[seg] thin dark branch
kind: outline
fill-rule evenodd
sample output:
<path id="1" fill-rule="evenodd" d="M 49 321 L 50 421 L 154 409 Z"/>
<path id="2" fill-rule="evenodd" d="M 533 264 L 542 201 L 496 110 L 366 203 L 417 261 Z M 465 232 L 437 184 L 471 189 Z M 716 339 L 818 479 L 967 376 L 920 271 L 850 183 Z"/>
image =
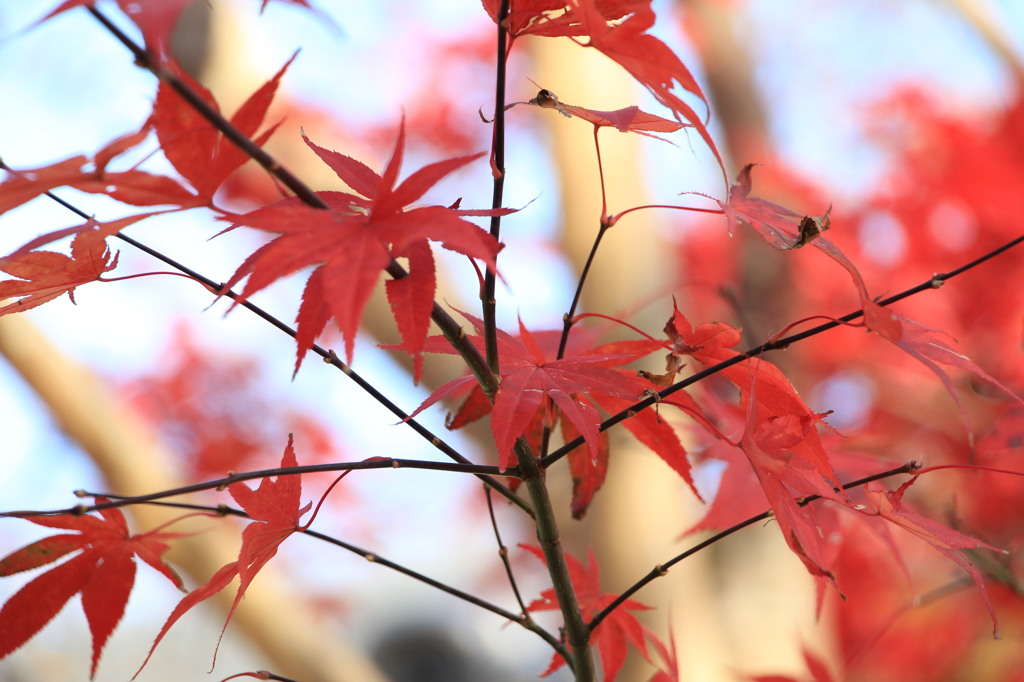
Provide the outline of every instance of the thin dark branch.
<path id="1" fill-rule="evenodd" d="M 498 545 L 498 550 L 499 556 L 504 566 L 512 591 L 524 617 L 528 618 L 530 617 L 525 604 L 518 587 L 512 568 L 508 553 L 508 549 L 503 543 L 498 526 L 494 510 L 492 497 L 490 488 L 485 487 L 484 490 L 490 519 L 494 535 Z"/>
<path id="2" fill-rule="evenodd" d="M 0 512 L 0 518 L 7 517 L 23 518 L 67 514 L 81 514 L 96 510 L 133 505 L 208 490 L 221 488 L 243 481 L 271 477 L 354 470 L 397 469 L 415 469 L 487 475 L 517 476 L 517 467 L 511 467 L 502 472 L 495 466 L 387 458 L 377 458 L 358 462 L 333 463 L 268 469 L 237 473 L 221 478 L 143 495 L 118 497 L 110 502 L 50 511 L 14 511 Z"/>
<path id="3" fill-rule="evenodd" d="M 505 21 L 509 13 L 510 0 L 502 0 L 497 15 L 497 35 L 495 85 L 495 112 L 493 124 L 491 163 L 493 177 L 492 208 L 496 210 L 502 208 L 505 173 L 505 110 L 508 50 L 507 45 L 508 37 Z M 496 269 L 487 266 L 482 294 L 482 310 L 484 326 L 484 339 L 486 360 L 493 375 L 500 376 L 500 370 L 497 341 L 496 304 Z M 496 240 L 500 239 L 501 215 L 493 215 L 490 220 L 490 233 Z M 487 394 L 493 396 L 493 391 Z"/>
<path id="4" fill-rule="evenodd" d="M 656 565 L 651 571 L 625 591 L 590 621 L 588 628 L 590 633 L 610 614 L 641 589 L 654 580 L 665 575 L 672 566 L 732 534 L 755 523 L 769 519 L 774 514 L 771 509 L 749 518 L 708 538 L 664 563 Z M 899 467 L 843 484 L 840 489 L 845 490 L 863 485 L 873 481 L 884 479 L 896 475 L 910 473 L 921 466 L 916 462 L 911 461 Z M 821 495 L 811 495 L 798 500 L 797 504 L 804 506 L 820 499 Z"/>
<path id="5" fill-rule="evenodd" d="M 836 319 L 781 339 L 770 341 L 750 349 L 718 364 L 706 368 L 642 400 L 612 416 L 601 423 L 599 430 L 604 431 L 669 396 L 723 370 L 769 351 L 784 349 L 794 343 L 817 335 L 823 332 L 853 321 L 863 316 L 863 310 L 857 310 Z M 945 282 L 997 256 L 1024 241 L 1024 234 L 970 262 L 947 273 L 939 273 L 922 283 L 877 302 L 881 306 L 888 306 L 923 291 L 939 288 Z M 548 467 L 585 442 L 582 437 L 578 437 L 541 459 L 542 467 Z"/>

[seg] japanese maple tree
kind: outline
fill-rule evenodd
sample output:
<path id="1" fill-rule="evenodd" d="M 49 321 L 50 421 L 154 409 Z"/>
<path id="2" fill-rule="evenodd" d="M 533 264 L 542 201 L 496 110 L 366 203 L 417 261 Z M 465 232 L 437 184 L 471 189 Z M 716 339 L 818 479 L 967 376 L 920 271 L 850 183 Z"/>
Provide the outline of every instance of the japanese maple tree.
<path id="1" fill-rule="evenodd" d="M 49 163 L 0 161 L 0 217 L 49 203 L 75 215 L 71 227 L 44 226 L 0 260 L 0 316 L 56 310 L 64 294 L 87 316 L 94 282 L 141 291 L 166 276 L 231 316 L 204 322 L 215 329 L 248 314 L 289 337 L 286 357 L 271 353 L 268 372 L 320 390 L 300 405 L 296 389 L 264 389 L 264 375 L 227 340 L 212 354 L 167 316 L 172 351 L 144 375 L 107 381 L 177 453 L 171 468 L 187 478 L 141 490 L 113 475 L 75 507 L 0 512 L 59 532 L 2 552 L 0 576 L 21 580 L 0 609 L 0 657 L 17 656 L 78 595 L 91 639 L 90 677 L 103 678 L 101 659 L 135 593 L 140 561 L 184 592 L 131 667 L 144 680 L 153 658 L 201 605 L 222 598 L 221 640 L 236 627 L 254 594 L 273 591 L 276 567 L 297 587 L 264 625 L 284 634 L 290 613 L 338 612 L 338 602 L 310 597 L 305 556 L 328 557 L 332 592 L 345 595 L 348 554 L 451 599 L 527 634 L 544 652 L 533 674 L 584 680 L 687 680 L 688 661 L 711 653 L 678 632 L 677 612 L 736 608 L 719 594 L 696 603 L 649 589 L 673 568 L 757 523 L 789 553 L 791 574 L 811 577 L 816 628 L 835 643 L 828 651 L 797 641 L 795 661 L 806 672 L 743 670 L 757 680 L 1020 679 L 1024 654 L 1003 648 L 981 665 L 988 637 L 1024 638 L 1021 502 L 1024 497 L 1023 229 L 1024 107 L 1019 97 L 980 126 L 948 114 L 915 89 L 900 90 L 872 106 L 903 128 L 871 131 L 890 151 L 890 179 L 856 202 L 780 159 L 745 158 L 751 133 L 730 116 L 715 45 L 697 24 L 740 3 L 685 2 L 683 27 L 704 65 L 685 64 L 650 0 L 485 0 L 471 5 L 479 23 L 449 44 L 392 16 L 393 44 L 409 29 L 455 76 L 425 70 L 409 101 L 387 102 L 389 125 L 356 124 L 301 102 L 288 88 L 305 57 L 293 46 L 230 108 L 221 93 L 180 63 L 173 40 L 190 2 L 117 2 L 109 8 L 84 0 L 53 1 L 30 30 L 85 15 L 152 79 L 146 115 L 115 139 Z M 575 267 L 575 290 L 558 303 L 560 323 L 542 322 L 527 283 L 552 289 L 546 272 L 511 255 L 540 247 L 527 230 L 553 192 L 510 203 L 512 182 L 534 174 L 515 157 L 543 125 L 555 136 L 570 126 L 593 137 L 572 156 L 593 165 L 592 241 Z M 643 269 L 618 257 L 611 242 L 654 214 L 686 233 L 655 296 L 630 291 L 631 311 L 618 310 L 594 295 L 596 263 Z M 677 543 L 649 561 L 647 575 L 623 575 L 612 559 L 640 550 L 634 537 L 601 538 L 590 525 L 594 516 L 627 516 L 613 490 L 651 454 L 662 468 L 673 499 L 654 499 L 641 524 Z M 564 83 L 533 83 L 526 56 L 552 41 L 608 62 L 646 94 L 643 102 L 558 98 Z M 271 654 L 274 670 L 235 671 L 232 677 L 327 679 L 343 674 L 385 680 L 381 666 L 310 624 L 311 630 L 290 642 L 294 658 Z M 681 187 L 667 170 L 650 190 L 669 194 L 631 204 L 614 191 L 622 176 L 606 149 L 612 136 L 698 165 L 714 189 Z M 438 523 L 446 497 L 428 484 L 403 489 L 384 469 L 476 482 L 464 506 Z M 175 227 L 196 220 L 216 244 L 239 249 L 218 280 Z M 238 544 L 212 561 L 188 563 L 189 541 L 215 530 L 233 534 Z M 347 29 L 309 1 L 245 3 L 243 12 L 290 4 L 305 21 Z M 477 584 L 432 576 L 439 562 L 477 569 Z M 742 285 L 761 267 L 776 270 L 770 291 Z M 758 563 L 714 580 L 758 582 Z M 317 665 L 329 647 L 346 650 L 347 664 Z M 437 537 L 403 539 L 401 526 L 421 524 Z M 469 537 L 495 542 L 499 551 L 477 557 Z M 153 507 L 178 515 L 156 524 L 142 521 Z M 358 492 L 360 485 L 388 491 L 383 505 Z M 763 329 L 765 300 L 786 303 Z M 682 502 L 699 511 L 687 519 L 664 510 Z M 392 431 L 412 434 L 414 445 L 389 446 Z M 432 429 L 444 404 L 451 437 Z M 140 454 L 126 469 L 165 468 Z M 565 201 L 578 177 L 560 168 Z M 313 189 L 304 178 L 326 171 L 325 189 Z M 401 379 L 379 371 L 388 352 Z M 62 408 L 38 379 L 38 391 L 58 413 Z M 378 97 L 365 91 L 343 93 L 352 103 Z M 294 326 L 268 311 L 289 305 Z M 1020 90 L 1022 64 L 1009 57 Z"/>

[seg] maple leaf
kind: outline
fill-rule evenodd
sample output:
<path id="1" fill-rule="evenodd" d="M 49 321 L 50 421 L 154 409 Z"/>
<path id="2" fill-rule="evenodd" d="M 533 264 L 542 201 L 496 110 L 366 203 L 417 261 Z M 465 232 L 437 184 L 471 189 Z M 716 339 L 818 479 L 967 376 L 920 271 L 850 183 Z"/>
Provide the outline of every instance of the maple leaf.
<path id="1" fill-rule="evenodd" d="M 232 172 L 249 160 L 248 154 L 231 142 L 169 84 L 162 80 L 158 89 L 150 121 L 166 158 L 182 176 L 195 188 L 201 200 L 210 203 L 216 191 Z M 297 51 L 275 75 L 254 92 L 230 119 L 231 125 L 257 145 L 262 146 L 277 128 L 278 123 L 256 136 L 277 91 L 281 78 L 297 56 Z M 219 108 L 211 93 L 174 64 L 167 68 L 173 68 L 179 78 L 214 110 L 219 112 Z"/>
<path id="2" fill-rule="evenodd" d="M 0 578 L 44 566 L 75 552 L 81 552 L 33 579 L 12 596 L 0 611 L 0 659 L 18 649 L 57 615 L 72 596 L 79 593 L 92 637 L 92 658 L 90 677 L 94 676 L 105 644 L 123 615 L 135 579 L 136 559 L 140 559 L 158 571 L 180 589 L 184 589 L 180 577 L 161 557 L 169 547 L 164 541 L 181 535 L 156 531 L 131 535 L 123 513 L 117 507 L 99 510 L 100 516 L 72 515 L 27 518 L 36 525 L 78 532 L 50 536 L 32 543 L 0 560 Z M 95 500 L 101 504 L 109 500 L 99 497 Z"/>
<path id="3" fill-rule="evenodd" d="M 176 606 L 163 625 L 139 671 L 145 667 L 157 646 L 172 626 L 192 607 L 222 590 L 238 576 L 239 587 L 226 619 L 217 645 L 218 649 L 229 622 L 249 586 L 258 573 L 276 553 L 281 543 L 293 534 L 307 528 L 312 519 L 305 525 L 300 525 L 300 518 L 313 506 L 310 502 L 300 508 L 301 488 L 301 476 L 278 475 L 274 481 L 265 477 L 255 491 L 239 481 L 228 486 L 228 492 L 247 514 L 251 521 L 243 531 L 239 559 L 224 566 L 216 572 L 206 584 L 193 590 Z M 281 468 L 297 467 L 291 434 L 280 463 Z"/>
<path id="4" fill-rule="evenodd" d="M 660 644 L 656 636 L 642 624 L 630 611 L 647 610 L 652 608 L 628 598 L 599 623 L 590 636 L 590 643 L 598 652 L 606 682 L 613 680 L 623 665 L 629 644 L 636 648 L 646 660 L 650 660 L 647 648 L 647 639 Z M 590 550 L 586 567 L 579 559 L 566 552 L 565 558 L 582 617 L 588 621 L 617 599 L 618 595 L 601 592 L 598 563 Z M 541 596 L 526 606 L 527 611 L 560 611 L 555 589 L 550 588 L 541 592 Z M 562 667 L 565 663 L 560 654 L 556 653 L 542 676 L 547 676 Z M 543 552 L 537 547 L 522 544 L 518 545 L 544 562 Z"/>
<path id="5" fill-rule="evenodd" d="M 939 332 L 881 306 L 870 300 L 863 300 L 864 323 L 867 328 L 894 344 L 936 374 L 956 404 L 968 432 L 969 439 L 973 442 L 973 431 L 968 413 L 952 380 L 941 365 L 957 367 L 970 372 L 999 388 L 1023 405 L 1023 399 L 967 357 L 953 350 L 948 341 L 940 337 Z"/>
<path id="6" fill-rule="evenodd" d="M 118 260 L 117 253 L 112 258 L 105 241 L 106 237 L 119 231 L 125 226 L 146 216 L 134 216 L 128 219 L 97 225 L 94 221 L 35 240 L 26 246 L 30 247 L 44 240 L 60 238 L 70 233 L 77 233 L 71 245 L 71 256 L 49 251 L 30 250 L 25 247 L 6 257 L 0 259 L 0 270 L 19 279 L 0 281 L 0 300 L 12 297 L 22 297 L 0 308 L 0 315 L 28 310 L 54 299 L 65 293 L 74 303 L 74 291 L 77 286 L 100 279 L 103 274 L 115 268 Z"/>
<path id="7" fill-rule="evenodd" d="M 292 198 L 247 213 L 222 219 L 279 235 L 248 257 L 224 286 L 225 290 L 249 275 L 241 296 L 246 297 L 277 280 L 308 266 L 316 266 L 305 287 L 297 320 L 297 356 L 295 370 L 332 317 L 344 336 L 347 360 L 351 362 L 359 321 L 373 288 L 393 258 L 408 257 L 410 283 L 389 285 L 387 293 L 407 351 L 417 359 L 422 350 L 432 310 L 435 284 L 433 259 L 427 241 L 439 241 L 444 248 L 481 260 L 493 268 L 500 245 L 490 234 L 464 219 L 465 215 L 507 215 L 511 209 L 465 210 L 435 206 L 407 208 L 445 176 L 483 155 L 457 157 L 429 164 L 396 185 L 404 153 L 405 129 L 403 120 L 393 155 L 381 176 L 353 158 L 322 148 L 303 136 L 306 143 L 359 196 L 342 192 L 318 192 L 330 209 L 322 210 L 307 206 Z M 421 362 L 416 359 L 417 379 Z"/>
<path id="8" fill-rule="evenodd" d="M 866 515 L 875 515 L 901 528 L 922 539 L 966 571 L 978 588 L 986 604 L 993 626 L 993 636 L 998 637 L 998 622 L 986 588 L 979 572 L 962 550 L 966 549 L 983 548 L 1006 554 L 1005 550 L 990 545 L 978 539 L 959 532 L 935 520 L 923 516 L 904 505 L 903 496 L 919 477 L 914 476 L 895 491 L 890 491 L 869 487 L 866 491 L 867 498 L 875 508 L 874 513 L 865 508 L 859 510 Z"/>
<path id="9" fill-rule="evenodd" d="M 552 426 L 555 421 L 554 409 L 582 435 L 588 445 L 591 458 L 596 464 L 601 458 L 601 441 L 598 428 L 602 420 L 600 413 L 584 396 L 592 398 L 598 394 L 637 402 L 648 386 L 633 374 L 616 370 L 613 366 L 626 364 L 661 347 L 657 342 L 646 341 L 607 345 L 585 352 L 577 336 L 571 337 L 566 356 L 556 360 L 558 342 L 561 332 L 550 331 L 531 333 L 520 320 L 518 338 L 498 329 L 497 337 L 501 379 L 491 412 L 491 425 L 499 455 L 499 466 L 503 469 L 514 464 L 513 444 L 525 434 L 539 410 L 545 413 L 545 425 Z M 438 388 L 413 412 L 413 416 L 460 389 L 464 390 L 475 380 L 470 374 L 450 381 Z M 469 337 L 474 344 L 482 348 L 484 328 L 482 321 L 465 312 L 459 311 L 476 329 L 477 335 Z M 431 337 L 425 345 L 426 352 L 455 353 L 441 337 Z M 478 417 L 487 413 L 486 408 L 475 394 L 477 387 L 467 401 Z"/>
<path id="10" fill-rule="evenodd" d="M 809 495 L 818 495 L 845 505 L 846 499 L 834 491 L 841 486 L 816 429 L 822 417 L 809 409 L 785 376 L 773 365 L 758 358 L 722 370 L 722 375 L 741 390 L 741 404 L 745 417 L 742 436 L 731 443 L 743 451 L 755 472 L 790 547 L 815 577 L 832 579 L 831 572 L 827 569 L 816 509 L 799 505 L 795 499 Z M 740 340 L 739 331 L 721 323 L 704 324 L 695 328 L 676 306 L 665 331 L 674 344 L 673 356 L 689 355 L 706 365 L 714 365 L 739 355 L 732 349 Z"/>
<path id="11" fill-rule="evenodd" d="M 117 138 L 98 151 L 91 159 L 78 155 L 41 168 L 22 170 L 12 169 L 0 162 L 0 168 L 11 174 L 0 186 L 0 215 L 58 187 L 69 186 L 84 192 L 106 195 L 118 201 L 136 206 L 169 205 L 188 207 L 198 205 L 197 197 L 174 179 L 137 169 L 114 172 L 107 171 L 107 167 L 116 157 L 141 143 L 149 135 L 150 127 L 148 121 L 140 130 Z"/>

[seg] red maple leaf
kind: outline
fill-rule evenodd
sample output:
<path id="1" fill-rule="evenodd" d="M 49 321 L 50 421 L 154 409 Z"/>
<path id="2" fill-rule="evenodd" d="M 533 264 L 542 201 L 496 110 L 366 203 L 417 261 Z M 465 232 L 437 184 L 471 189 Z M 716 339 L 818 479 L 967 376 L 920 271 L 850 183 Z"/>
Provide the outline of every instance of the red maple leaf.
<path id="1" fill-rule="evenodd" d="M 498 329 L 497 336 L 501 381 L 491 410 L 480 401 L 479 387 L 475 387 L 461 410 L 449 423 L 449 428 L 457 420 L 460 426 L 469 421 L 462 412 L 466 409 L 472 410 L 475 418 L 491 412 L 491 424 L 499 455 L 499 466 L 505 468 L 514 464 L 513 444 L 524 435 L 539 410 L 545 411 L 545 425 L 554 426 L 556 414 L 568 420 L 589 445 L 589 456 L 596 464 L 601 458 L 601 444 L 598 427 L 602 420 L 601 415 L 588 399 L 598 395 L 615 397 L 635 402 L 641 398 L 649 385 L 634 374 L 615 370 L 615 366 L 629 363 L 661 347 L 657 342 L 645 341 L 610 344 L 589 349 L 579 334 L 571 336 L 565 357 L 556 360 L 560 332 L 550 331 L 531 333 L 520 320 L 520 333 L 518 338 Z M 450 381 L 438 388 L 418 407 L 413 416 L 460 389 L 464 390 L 475 381 L 471 374 Z M 426 352 L 455 353 L 442 336 L 430 337 L 425 347 Z M 483 348 L 484 324 L 480 319 L 459 311 L 476 329 L 477 335 L 469 337 L 476 346 Z"/>
<path id="2" fill-rule="evenodd" d="M 172 626 L 192 607 L 222 590 L 238 576 L 239 587 L 224 624 L 217 648 L 233 614 L 252 581 L 260 570 L 276 553 L 280 544 L 294 533 L 306 529 L 313 518 L 305 525 L 300 525 L 300 518 L 313 506 L 310 502 L 300 508 L 301 488 L 301 477 L 296 475 L 278 475 L 274 481 L 265 477 L 255 491 L 239 481 L 228 486 L 228 491 L 252 521 L 244 528 L 238 560 L 224 566 L 204 585 L 193 590 L 175 607 L 158 634 L 140 670 L 145 666 L 157 646 Z M 297 463 L 291 435 L 280 463 L 281 468 L 296 467 Z"/>
<path id="3" fill-rule="evenodd" d="M 33 579 L 10 598 L 0 611 L 0 659 L 18 649 L 57 615 L 72 596 L 79 593 L 92 636 L 91 676 L 95 675 L 96 669 L 105 644 L 123 615 L 135 579 L 136 567 L 135 559 L 140 559 L 158 571 L 179 588 L 184 590 L 180 577 L 161 557 L 169 547 L 164 541 L 181 535 L 156 531 L 131 535 L 121 510 L 110 508 L 100 510 L 100 516 L 66 515 L 26 519 L 38 525 L 78 532 L 50 536 L 32 543 L 0 560 L 0 578 L 44 566 L 75 552 L 80 553 Z M 107 502 L 106 498 L 97 498 L 98 504 Z"/>
<path id="4" fill-rule="evenodd" d="M 858 509 L 866 515 L 875 515 L 901 528 L 922 539 L 966 571 L 981 592 L 993 624 L 993 635 L 998 637 L 998 625 L 996 615 L 979 572 L 962 550 L 966 549 L 983 548 L 1006 554 L 1005 550 L 990 545 L 978 539 L 959 532 L 933 519 L 928 518 L 905 506 L 903 502 L 903 497 L 908 488 L 917 481 L 918 476 L 914 476 L 895 491 L 889 491 L 869 487 L 866 491 L 867 498 L 874 506 L 876 510 Z"/>
<path id="5" fill-rule="evenodd" d="M 150 122 L 155 131 L 165 156 L 174 167 L 198 192 L 200 200 L 209 203 L 217 190 L 232 172 L 249 160 L 249 156 L 221 133 L 171 86 L 161 80 L 157 93 Z M 256 136 L 285 72 L 296 57 L 296 52 L 278 72 L 247 99 L 229 121 L 237 130 L 261 147 L 277 129 L 277 123 Z M 168 67 L 214 110 L 220 110 L 211 93 L 172 63 Z"/>
<path id="6" fill-rule="evenodd" d="M 952 380 L 941 365 L 956 367 L 970 372 L 999 388 L 1012 398 L 1024 405 L 1024 400 L 1001 382 L 993 377 L 969 358 L 952 349 L 949 338 L 943 338 L 938 330 L 932 329 L 879 305 L 872 300 L 863 300 L 864 323 L 867 328 L 891 342 L 936 374 L 955 402 L 968 432 L 969 438 L 973 443 L 973 431 L 967 411 Z"/>
<path id="7" fill-rule="evenodd" d="M 867 286 L 859 270 L 837 246 L 819 235 L 829 227 L 828 211 L 821 217 L 803 216 L 787 208 L 766 200 L 750 196 L 752 185 L 751 174 L 752 164 L 748 164 L 739 173 L 726 202 L 719 201 L 731 230 L 739 220 L 749 224 L 772 246 L 781 250 L 787 250 L 810 244 L 840 264 L 848 273 L 857 291 L 864 314 L 864 326 L 896 345 L 936 374 L 955 401 L 967 428 L 971 431 L 968 416 L 950 377 L 940 365 L 960 367 L 998 387 L 1024 405 L 1024 400 L 965 356 L 953 350 L 948 340 L 942 338 L 939 332 L 877 304 L 869 294 Z"/>
<path id="8" fill-rule="evenodd" d="M 101 149 L 90 159 L 80 155 L 40 168 L 24 170 L 11 169 L 0 162 L 0 168 L 11 174 L 0 186 L 0 214 L 10 210 L 58 187 L 67 186 L 89 193 L 102 194 L 121 202 L 138 206 L 167 205 L 190 207 L 201 203 L 195 195 L 174 179 L 134 168 L 124 171 L 108 171 L 107 166 L 118 156 L 140 144 L 149 135 L 150 126 L 148 121 L 140 130 L 118 137 Z"/>
<path id="9" fill-rule="evenodd" d="M 115 268 L 118 260 L 117 253 L 112 256 L 105 242 L 106 237 L 117 232 L 128 223 L 144 217 L 136 216 L 131 218 L 100 225 L 90 221 L 80 226 L 46 236 L 45 240 L 60 238 L 70 232 L 78 232 L 71 245 L 71 256 L 50 251 L 29 250 L 23 247 L 9 256 L 0 258 L 0 270 L 19 279 L 0 281 L 0 300 L 13 297 L 21 298 L 0 308 L 0 315 L 28 310 L 54 299 L 66 292 L 74 303 L 74 291 L 77 286 L 100 279 L 103 274 Z M 26 246 L 30 247 L 42 240 L 38 239 Z"/>
<path id="10" fill-rule="evenodd" d="M 629 598 L 599 623 L 590 636 L 590 643 L 597 651 L 601 661 L 605 682 L 614 680 L 625 659 L 629 643 L 649 661 L 646 641 L 660 642 L 630 611 L 645 610 L 652 608 Z M 565 553 L 567 565 L 582 617 L 588 621 L 613 602 L 619 595 L 601 592 L 598 564 L 591 550 L 586 567 L 574 556 Z M 555 589 L 550 588 L 541 592 L 540 597 L 526 606 L 528 611 L 560 611 Z M 560 654 L 556 653 L 542 676 L 547 676 L 562 667 L 565 663 Z M 521 547 L 544 561 L 543 551 L 536 547 L 520 544 Z"/>
<path id="11" fill-rule="evenodd" d="M 784 375 L 773 365 L 758 358 L 725 368 L 721 373 L 741 391 L 741 407 L 745 416 L 743 432 L 738 441 L 728 441 L 742 449 L 755 472 L 791 549 L 804 563 L 813 576 L 832 578 L 825 559 L 816 508 L 798 505 L 795 499 L 809 495 L 819 495 L 846 505 L 845 499 L 833 490 L 840 485 L 816 428 L 822 417 L 810 410 Z M 665 328 L 674 345 L 673 356 L 688 355 L 709 366 L 735 357 L 739 353 L 730 349 L 740 341 L 739 331 L 721 323 L 704 324 L 694 328 L 677 307 Z"/>
<path id="12" fill-rule="evenodd" d="M 387 292 L 406 350 L 416 358 L 416 375 L 433 305 L 435 285 L 434 264 L 428 241 L 440 241 L 445 248 L 483 261 L 493 268 L 500 245 L 489 233 L 462 218 L 467 215 L 484 216 L 509 214 L 511 210 L 463 210 L 438 206 L 407 208 L 442 178 L 483 155 L 463 156 L 429 164 L 396 185 L 404 153 L 404 121 L 392 157 L 381 176 L 355 159 L 321 147 L 304 138 L 307 144 L 359 196 L 341 192 L 318 192 L 330 209 L 322 210 L 303 205 L 296 199 L 285 200 L 248 213 L 223 219 L 279 235 L 244 261 L 224 287 L 229 288 L 248 275 L 242 295 L 247 296 L 306 266 L 316 266 L 306 285 L 298 315 L 296 369 L 331 317 L 344 335 L 347 360 L 351 362 L 359 320 L 374 286 L 393 258 L 409 258 L 409 276 L 388 284 Z"/>

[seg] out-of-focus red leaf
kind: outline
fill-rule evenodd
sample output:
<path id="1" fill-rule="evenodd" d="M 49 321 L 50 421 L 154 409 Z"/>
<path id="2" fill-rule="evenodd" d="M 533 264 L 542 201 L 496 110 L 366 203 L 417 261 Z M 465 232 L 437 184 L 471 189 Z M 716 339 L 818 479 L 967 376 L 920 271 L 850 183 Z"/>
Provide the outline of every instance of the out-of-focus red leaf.
<path id="1" fill-rule="evenodd" d="M 80 553 L 33 579 L 12 596 L 0 611 L 0 658 L 22 646 L 58 614 L 73 595 L 80 594 L 92 637 L 92 657 L 90 676 L 94 676 L 105 644 L 123 615 L 136 573 L 135 559 L 142 559 L 182 590 L 181 577 L 161 559 L 169 546 L 163 541 L 180 535 L 172 533 L 153 532 L 131 535 L 122 512 L 115 508 L 101 510 L 99 517 L 70 515 L 27 519 L 38 525 L 78 532 L 51 536 L 30 544 L 0 560 L 0 578 L 44 566 L 73 552 Z M 107 502 L 104 498 L 96 498 L 99 503 Z"/>
<path id="2" fill-rule="evenodd" d="M 147 372 L 131 378 L 118 380 L 118 389 L 166 441 L 180 458 L 180 467 L 187 480 L 206 480 L 223 476 L 228 472 L 270 468 L 277 462 L 277 456 L 267 452 L 266 443 L 281 433 L 293 433 L 302 446 L 308 463 L 325 462 L 330 455 L 337 461 L 339 454 L 326 428 L 311 416 L 282 404 L 265 390 L 265 375 L 256 361 L 235 349 L 215 350 L 201 344 L 187 325 L 180 325 L 171 334 L 167 349 Z"/>
<path id="3" fill-rule="evenodd" d="M 747 678 L 753 682 L 833 682 L 834 678 L 823 660 L 806 649 L 804 651 L 804 658 L 807 665 L 810 676 L 806 677 L 795 678 L 787 675 L 764 675 L 752 676 Z"/>

